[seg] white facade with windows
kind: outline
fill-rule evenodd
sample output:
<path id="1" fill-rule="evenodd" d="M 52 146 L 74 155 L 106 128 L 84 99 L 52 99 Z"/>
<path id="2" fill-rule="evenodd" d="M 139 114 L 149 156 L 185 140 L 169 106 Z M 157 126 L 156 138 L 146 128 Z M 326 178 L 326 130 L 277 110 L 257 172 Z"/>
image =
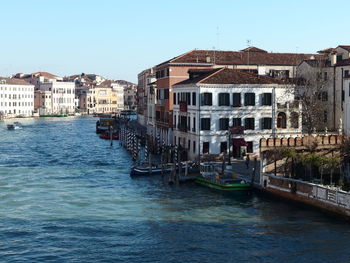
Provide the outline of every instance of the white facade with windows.
<path id="1" fill-rule="evenodd" d="M 116 95 L 117 109 L 119 111 L 124 110 L 124 86 L 121 85 L 117 83 L 111 83 L 111 85 L 112 89 L 116 91 Z"/>
<path id="2" fill-rule="evenodd" d="M 219 154 L 223 152 L 228 153 L 229 138 L 228 133 L 229 127 L 244 126 L 244 134 L 231 134 L 230 149 L 232 156 L 239 157 L 243 151 L 259 155 L 259 142 L 261 138 L 277 137 L 299 135 L 301 131 L 301 109 L 299 103 L 294 103 L 294 86 L 277 84 L 206 84 L 196 83 L 183 85 L 180 83 L 173 86 L 175 95 L 173 112 L 174 134 L 174 143 L 188 149 L 188 159 L 193 160 L 204 154 Z"/>
<path id="3" fill-rule="evenodd" d="M 40 90 L 48 101 L 44 103 L 45 110 L 43 110 L 43 105 L 36 105 L 36 106 L 41 114 L 70 114 L 75 112 L 75 84 L 72 82 L 65 82 L 51 81 L 53 82 L 40 83 Z"/>
<path id="4" fill-rule="evenodd" d="M 8 78 L 0 78 L 0 115 L 4 117 L 14 117 L 21 116 L 25 117 L 32 116 L 34 109 L 34 85 L 29 84 L 25 81 L 16 79 Z"/>

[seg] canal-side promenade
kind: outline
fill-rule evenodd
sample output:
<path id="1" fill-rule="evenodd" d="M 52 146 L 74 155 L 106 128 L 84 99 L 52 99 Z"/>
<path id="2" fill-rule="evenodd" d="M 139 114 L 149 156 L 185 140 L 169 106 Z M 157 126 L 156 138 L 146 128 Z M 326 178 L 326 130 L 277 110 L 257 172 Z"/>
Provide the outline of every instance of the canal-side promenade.
<path id="1" fill-rule="evenodd" d="M 321 213 L 292 205 L 279 200 L 265 198 L 254 194 L 224 195 L 190 183 L 176 187 L 163 183 L 160 176 L 137 178 L 131 178 L 129 174 L 132 161 L 130 154 L 117 142 L 111 147 L 108 141 L 100 140 L 95 132 L 96 118 L 88 117 L 70 118 L 20 119 L 23 126 L 21 130 L 9 131 L 5 128 L 8 121 L 0 123 L 0 262 L 7 262 L 335 262 L 346 262 L 350 255 L 346 243 L 350 236 L 350 226 L 342 221 L 325 216 Z"/>

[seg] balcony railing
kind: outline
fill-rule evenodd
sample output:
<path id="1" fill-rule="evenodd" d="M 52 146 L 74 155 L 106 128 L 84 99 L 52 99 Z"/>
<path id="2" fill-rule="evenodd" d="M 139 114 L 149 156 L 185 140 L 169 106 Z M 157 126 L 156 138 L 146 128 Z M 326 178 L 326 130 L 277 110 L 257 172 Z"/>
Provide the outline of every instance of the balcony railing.
<path id="1" fill-rule="evenodd" d="M 187 132 L 188 130 L 188 129 L 187 125 L 179 124 L 178 126 L 178 130 L 179 130 L 183 132 Z"/>

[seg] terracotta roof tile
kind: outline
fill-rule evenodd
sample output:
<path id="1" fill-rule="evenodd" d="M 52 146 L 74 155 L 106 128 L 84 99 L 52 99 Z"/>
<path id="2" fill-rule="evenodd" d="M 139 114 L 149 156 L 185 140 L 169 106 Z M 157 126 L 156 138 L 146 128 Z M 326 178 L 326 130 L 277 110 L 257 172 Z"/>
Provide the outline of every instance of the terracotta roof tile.
<path id="1" fill-rule="evenodd" d="M 176 84 L 175 86 L 179 85 L 194 84 L 285 84 L 288 83 L 282 80 L 265 76 L 258 75 L 253 73 L 235 69 L 222 68 L 220 69 L 215 69 L 200 76 L 196 78 L 186 80 Z"/>
<path id="2" fill-rule="evenodd" d="M 33 85 L 26 81 L 21 79 L 16 78 L 12 78 L 0 77 L 0 81 L 5 81 L 5 84 L 16 85 L 29 85 L 33 86 Z"/>
<path id="3" fill-rule="evenodd" d="M 340 47 L 348 51 L 350 51 L 350 45 L 340 45 L 337 47 Z"/>
<path id="4" fill-rule="evenodd" d="M 37 73 L 33 73 L 30 75 L 39 76 L 43 76 L 47 78 L 53 78 L 51 79 L 62 78 L 58 76 L 47 72 L 35 72 Z"/>
<path id="5" fill-rule="evenodd" d="M 249 52 L 247 51 L 252 52 L 262 52 L 267 53 L 267 51 L 260 49 L 256 47 L 250 47 L 246 48 L 240 51 L 245 52 Z"/>
<path id="6" fill-rule="evenodd" d="M 306 59 L 310 59 L 312 56 L 317 57 L 322 57 L 322 55 L 312 54 L 284 53 L 274 53 L 262 52 L 230 51 L 201 50 L 200 50 L 194 50 L 179 56 L 158 65 L 161 65 L 168 62 L 171 63 L 214 63 L 220 65 L 248 65 L 246 64 L 255 65 L 297 65 L 301 62 Z M 210 61 L 207 59 L 210 58 Z"/>

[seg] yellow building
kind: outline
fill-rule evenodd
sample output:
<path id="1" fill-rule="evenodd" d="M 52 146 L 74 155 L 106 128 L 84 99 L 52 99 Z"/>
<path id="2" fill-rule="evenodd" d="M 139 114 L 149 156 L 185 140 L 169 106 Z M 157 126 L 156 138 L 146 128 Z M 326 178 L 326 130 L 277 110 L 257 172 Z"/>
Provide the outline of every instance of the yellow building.
<path id="1" fill-rule="evenodd" d="M 98 113 L 114 113 L 118 111 L 117 102 L 117 91 L 109 87 L 100 86 L 96 86 L 94 89 L 95 101 L 96 101 L 95 108 L 95 112 Z"/>

